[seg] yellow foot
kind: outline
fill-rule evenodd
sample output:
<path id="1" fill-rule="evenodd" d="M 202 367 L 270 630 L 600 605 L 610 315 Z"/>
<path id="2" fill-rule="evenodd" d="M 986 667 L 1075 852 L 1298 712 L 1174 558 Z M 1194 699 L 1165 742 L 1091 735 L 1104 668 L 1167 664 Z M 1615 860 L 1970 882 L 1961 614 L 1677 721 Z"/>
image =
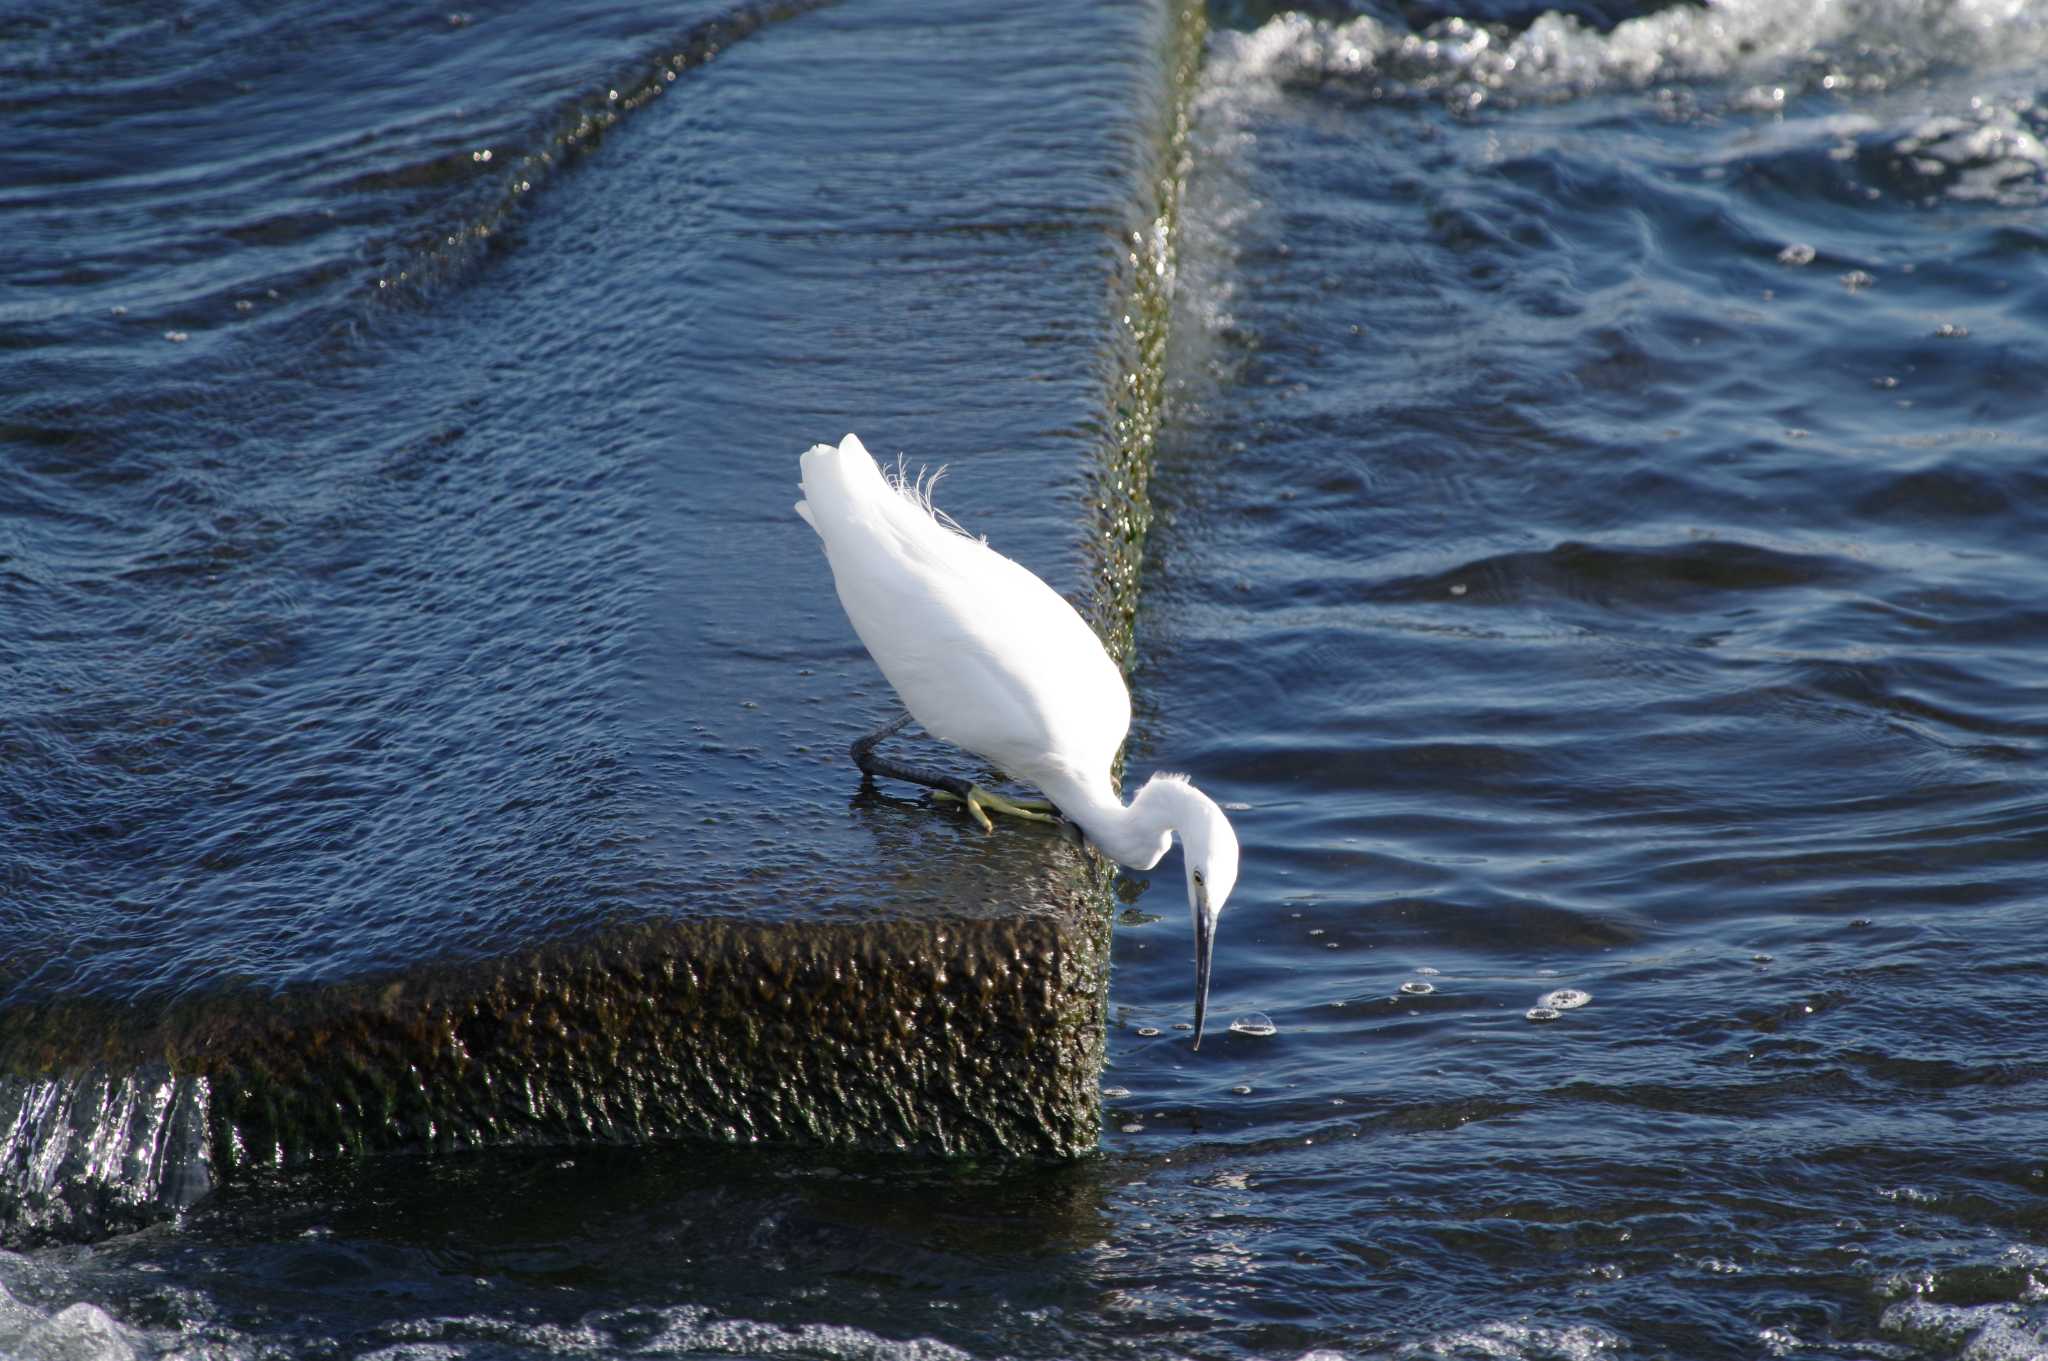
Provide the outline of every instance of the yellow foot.
<path id="1" fill-rule="evenodd" d="M 1055 807 L 1050 801 L 1042 800 L 1013 801 L 974 784 L 965 798 L 944 790 L 933 790 L 934 799 L 963 803 L 967 811 L 985 832 L 993 832 L 993 824 L 988 815 L 989 811 L 1026 820 L 1051 823 L 1060 821 Z"/>

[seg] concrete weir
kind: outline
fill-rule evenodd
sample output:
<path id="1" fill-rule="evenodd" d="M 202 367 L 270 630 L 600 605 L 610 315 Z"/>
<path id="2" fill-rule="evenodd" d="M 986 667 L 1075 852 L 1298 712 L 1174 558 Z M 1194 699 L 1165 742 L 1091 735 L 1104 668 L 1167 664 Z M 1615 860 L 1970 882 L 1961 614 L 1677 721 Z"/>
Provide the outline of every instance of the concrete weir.
<path id="1" fill-rule="evenodd" d="M 837 925 L 711 921 L 632 926 L 487 962 L 422 967 L 399 976 L 267 996 L 227 993 L 177 1005 L 149 1024 L 142 1009 L 65 1005 L 13 1009 L 0 1018 L 8 1044 L 0 1077 L 0 1228 L 13 1237 L 92 1235 L 135 1225 L 192 1202 L 224 1179 L 343 1155 L 691 1139 L 1031 1157 L 1072 1156 L 1092 1148 L 1097 1132 L 1095 1077 L 1101 1066 L 1108 924 L 1070 852 L 1064 902 L 1002 919 L 920 919 Z"/>
<path id="2" fill-rule="evenodd" d="M 506 447 L 555 416 L 549 395 L 491 387 L 492 375 L 603 361 L 604 381 L 638 397 L 606 411 L 618 517 L 640 516 L 624 566 L 592 548 L 632 589 L 553 572 L 534 612 L 580 589 L 615 613 L 601 631 L 638 641 L 587 670 L 588 702 L 570 712 L 556 687 L 489 729 L 508 754 L 474 766 L 460 690 L 483 645 L 462 639 L 447 682 L 333 700 L 343 717 L 390 712 L 359 770 L 443 743 L 381 795 L 389 814 L 302 842 L 377 863 L 376 835 L 395 838 L 423 869 L 323 902 L 334 871 L 286 868 L 222 902 L 232 939 L 212 950 L 169 892 L 108 906 L 109 966 L 96 972 L 32 906 L 0 912 L 0 1134 L 0 1242 L 89 1237 L 146 1223 L 251 1173 L 379 1152 L 697 1140 L 1027 1158 L 1074 1158 L 1096 1147 L 1107 1010 L 1110 872 L 1068 834 L 1033 826 L 981 832 L 896 790 L 861 795 L 844 744 L 893 704 L 843 624 L 808 532 L 791 517 L 797 451 L 871 409 L 892 453 L 910 427 L 933 431 L 912 459 L 972 459 L 979 425 L 1027 447 L 955 467 L 959 517 L 1069 592 L 1121 657 L 1129 648 L 1161 369 L 1188 92 L 1203 33 L 1200 5 L 1168 1 L 1134 10 L 1074 5 L 1078 53 L 1118 52 L 1101 97 L 1056 115 L 1015 64 L 979 6 L 921 28 L 914 59 L 958 64 L 959 116 L 944 134 L 973 142 L 976 119 L 1026 143 L 1100 148 L 1093 198 L 1031 219 L 985 182 L 943 212 L 908 234 L 886 218 L 894 195 L 936 193 L 885 129 L 848 139 L 891 152 L 870 184 L 844 165 L 818 221 L 767 233 L 745 201 L 705 207 L 699 166 L 655 133 L 700 83 L 729 124 L 763 127 L 748 173 L 776 176 L 774 122 L 821 70 L 858 66 L 902 41 L 870 14 L 790 5 L 696 43 L 643 93 L 607 100 L 604 140 L 576 135 L 577 171 L 490 218 L 496 255 L 417 268 L 420 305 L 369 321 L 418 334 L 358 361 L 393 389 L 454 383 L 411 432 L 342 431 L 336 448 L 403 447 L 392 466 Z M 616 317 L 576 297 L 586 216 L 610 234 L 596 296 L 628 276 L 655 318 L 666 288 L 686 306 L 661 345 L 621 346 Z M 527 775 L 516 732 L 523 722 L 588 727 L 591 771 Z M 429 826 L 433 780 L 505 780 L 479 823 Z M 1018 131 L 1014 108 L 975 98 L 1006 71 L 1043 125 Z M 673 468 L 635 450 L 665 448 L 681 418 L 707 452 Z M 801 564 L 803 588 L 761 590 L 755 552 Z M 742 333 L 767 356 L 738 395 L 725 368 Z M 207 852 L 210 872 L 256 863 L 255 834 Z M 506 876 L 499 863 L 553 838 L 562 860 Z M 756 480 L 706 499 L 706 469 L 738 467 Z M 686 507 L 698 520 L 672 536 L 649 507 Z M 579 901 L 574 849 L 586 835 L 593 882 Z M 731 127 L 717 126 L 703 156 L 739 156 Z M 420 619 L 457 615 L 468 597 L 450 588 Z M 546 678 L 563 644 L 506 674 Z M 520 499 L 484 488 L 477 524 Z M 556 137 L 520 164 L 536 168 L 571 144 Z M 646 206 L 646 243 L 637 245 L 626 203 Z M 408 482 L 381 522 L 421 504 Z M 434 910 L 409 906 L 412 882 L 428 884 Z M 479 456 L 470 479 L 513 476 Z M 275 760 L 276 742 L 223 762 Z M 330 571 L 316 589 L 356 589 Z"/>

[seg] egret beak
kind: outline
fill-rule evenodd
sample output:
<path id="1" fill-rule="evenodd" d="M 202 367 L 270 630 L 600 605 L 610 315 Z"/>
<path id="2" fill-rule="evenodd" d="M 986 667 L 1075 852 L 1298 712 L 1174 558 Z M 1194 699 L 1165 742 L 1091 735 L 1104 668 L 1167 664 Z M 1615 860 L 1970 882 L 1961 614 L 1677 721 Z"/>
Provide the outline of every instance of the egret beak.
<path id="1" fill-rule="evenodd" d="M 1193 917 L 1196 957 L 1196 982 L 1193 1049 L 1198 1050 L 1203 1034 L 1212 967 L 1215 916 L 1209 911 L 1207 886 L 1196 885 L 1194 889 Z"/>

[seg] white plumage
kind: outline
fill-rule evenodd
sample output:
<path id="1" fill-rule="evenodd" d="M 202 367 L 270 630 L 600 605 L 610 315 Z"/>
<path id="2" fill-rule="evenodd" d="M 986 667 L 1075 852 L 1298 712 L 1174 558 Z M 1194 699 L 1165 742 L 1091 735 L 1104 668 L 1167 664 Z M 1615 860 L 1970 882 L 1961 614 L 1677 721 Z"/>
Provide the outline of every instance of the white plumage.
<path id="1" fill-rule="evenodd" d="M 1182 840 L 1197 947 L 1196 1044 L 1200 1041 L 1215 920 L 1236 882 L 1237 838 L 1219 807 L 1179 776 L 1154 776 L 1127 808 L 1116 796 L 1109 773 L 1130 721 L 1129 697 L 1121 673 L 1078 612 L 1034 574 L 943 520 L 930 504 L 928 486 L 888 478 L 851 433 L 836 447 L 820 444 L 801 455 L 803 499 L 795 509 L 820 536 L 846 616 L 910 713 L 933 736 L 985 758 L 999 770 L 1036 786 L 1110 858 L 1143 870 L 1159 863 L 1176 832 Z"/>
<path id="2" fill-rule="evenodd" d="M 939 520 L 914 486 L 890 482 L 855 438 L 835 449 L 821 444 L 802 457 L 804 501 L 796 507 L 822 538 L 843 607 L 872 656 L 921 725 L 934 737 L 983 756 L 999 769 L 1044 789 L 1057 764 L 1076 777 L 1092 770 L 1106 776 L 1130 723 L 1129 698 L 1121 675 L 1090 628 L 1070 604 L 1030 571 Z"/>

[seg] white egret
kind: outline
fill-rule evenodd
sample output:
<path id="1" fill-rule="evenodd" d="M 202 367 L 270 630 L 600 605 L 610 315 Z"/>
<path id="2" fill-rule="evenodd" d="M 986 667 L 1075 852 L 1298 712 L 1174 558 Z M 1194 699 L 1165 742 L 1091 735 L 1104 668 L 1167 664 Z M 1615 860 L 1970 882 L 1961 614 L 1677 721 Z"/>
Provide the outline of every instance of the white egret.
<path id="1" fill-rule="evenodd" d="M 1195 1048 L 1202 1037 L 1217 920 L 1238 876 L 1239 843 L 1223 811 L 1182 776 L 1156 773 L 1125 806 L 1113 787 L 1110 769 L 1130 723 L 1130 700 L 1122 674 L 1080 614 L 1037 576 L 937 515 L 926 487 L 887 479 L 857 438 L 849 433 L 839 446 L 815 445 L 800 457 L 803 499 L 794 508 L 822 539 L 841 603 L 855 630 L 909 712 L 852 746 L 861 771 L 922 783 L 962 802 L 985 830 L 993 829 L 985 810 L 1050 820 L 1043 809 L 1056 808 L 1111 860 L 1146 871 L 1163 859 L 1176 833 L 1181 839 L 1196 951 Z M 971 752 L 1046 793 L 1051 804 L 1019 805 L 961 779 L 920 771 L 874 756 L 874 744 L 902 728 L 912 717 L 936 738 Z"/>

